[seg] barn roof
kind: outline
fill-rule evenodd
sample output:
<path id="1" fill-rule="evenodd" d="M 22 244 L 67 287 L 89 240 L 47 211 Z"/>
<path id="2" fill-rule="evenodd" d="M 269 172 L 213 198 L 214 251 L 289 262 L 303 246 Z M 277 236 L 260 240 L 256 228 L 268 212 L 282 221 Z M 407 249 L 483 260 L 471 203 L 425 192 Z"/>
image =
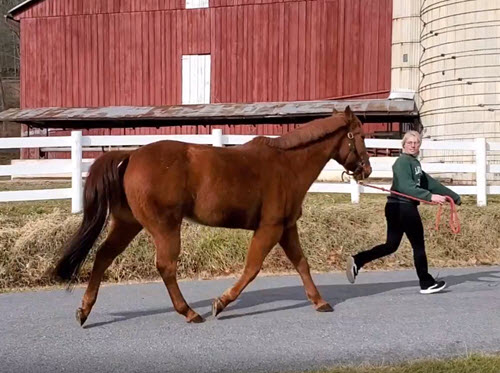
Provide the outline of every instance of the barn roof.
<path id="1" fill-rule="evenodd" d="M 23 2 L 14 7 L 10 10 L 8 12 L 6 16 L 12 18 L 13 18 L 13 16 L 23 11 L 28 7 L 36 3 L 45 0 L 27 0 Z"/>
<path id="2" fill-rule="evenodd" d="M 414 100 L 370 99 L 365 100 L 273 102 L 252 103 L 248 104 L 240 103 L 193 105 L 158 106 L 154 107 L 121 106 L 92 108 L 61 108 L 55 107 L 16 109 L 10 109 L 0 113 L 0 121 L 18 122 L 41 128 L 69 128 L 76 129 L 99 128 L 123 128 L 156 127 L 179 125 L 236 124 L 301 123 L 330 115 L 334 109 L 343 111 L 348 104 L 363 122 L 412 122 L 418 118 L 418 112 Z"/>

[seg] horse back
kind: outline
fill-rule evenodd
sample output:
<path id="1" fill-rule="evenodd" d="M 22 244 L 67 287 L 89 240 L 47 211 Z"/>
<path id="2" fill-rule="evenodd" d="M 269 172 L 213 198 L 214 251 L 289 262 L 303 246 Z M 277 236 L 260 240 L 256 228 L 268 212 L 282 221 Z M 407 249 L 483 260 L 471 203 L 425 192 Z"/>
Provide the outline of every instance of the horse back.
<path id="1" fill-rule="evenodd" d="M 170 141 L 162 141 L 142 147 L 131 155 L 124 180 L 127 199 L 140 199 L 142 205 L 152 205 L 148 208 L 158 210 L 158 214 L 169 213 L 188 218 L 205 225 L 238 228 L 255 229 L 261 222 L 264 214 L 266 219 L 283 219 L 286 196 L 282 189 L 284 167 L 280 163 L 279 154 L 265 146 L 255 146 L 249 145 L 221 148 Z"/>
<path id="2" fill-rule="evenodd" d="M 275 219 L 264 212 L 273 204 L 274 210 L 279 211 L 277 219 L 281 219 L 283 208 L 284 196 L 279 187 L 282 172 L 278 154 L 265 146 L 252 146 L 246 144 L 242 146 L 238 146 L 230 148 L 214 148 L 193 145 L 188 151 L 190 163 L 189 185 L 196 194 L 196 199 L 192 213 L 192 218 L 197 219 L 207 225 L 237 228 L 256 229 L 263 218 Z"/>

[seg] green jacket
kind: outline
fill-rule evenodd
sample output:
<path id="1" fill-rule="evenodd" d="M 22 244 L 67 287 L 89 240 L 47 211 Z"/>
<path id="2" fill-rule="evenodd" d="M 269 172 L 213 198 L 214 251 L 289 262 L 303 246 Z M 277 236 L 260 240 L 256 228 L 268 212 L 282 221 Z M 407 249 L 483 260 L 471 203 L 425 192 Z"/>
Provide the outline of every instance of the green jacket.
<path id="1" fill-rule="evenodd" d="M 434 179 L 423 171 L 420 163 L 415 157 L 403 153 L 396 161 L 393 166 L 393 181 L 391 190 L 409 195 L 423 200 L 430 201 L 432 194 L 436 194 L 450 196 L 457 205 L 461 204 L 460 196 Z M 407 198 L 392 194 L 388 197 L 390 202 L 410 202 L 418 204 L 420 202 L 411 200 Z"/>

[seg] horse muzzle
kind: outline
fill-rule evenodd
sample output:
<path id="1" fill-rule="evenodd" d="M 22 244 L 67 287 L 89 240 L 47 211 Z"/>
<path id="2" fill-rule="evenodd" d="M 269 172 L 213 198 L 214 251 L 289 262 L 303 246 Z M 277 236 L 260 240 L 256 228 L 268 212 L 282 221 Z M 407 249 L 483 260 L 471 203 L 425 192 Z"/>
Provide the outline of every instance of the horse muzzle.
<path id="1" fill-rule="evenodd" d="M 372 169 L 370 164 L 367 164 L 360 166 L 354 171 L 353 176 L 356 181 L 362 180 L 367 178 L 372 173 Z"/>

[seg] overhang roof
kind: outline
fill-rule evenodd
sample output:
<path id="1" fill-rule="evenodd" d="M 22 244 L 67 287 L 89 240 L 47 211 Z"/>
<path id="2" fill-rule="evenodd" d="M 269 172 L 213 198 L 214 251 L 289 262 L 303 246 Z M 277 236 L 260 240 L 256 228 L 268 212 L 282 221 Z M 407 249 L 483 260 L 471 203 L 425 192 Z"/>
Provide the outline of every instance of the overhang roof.
<path id="1" fill-rule="evenodd" d="M 132 106 L 118 106 L 91 108 L 71 108 L 51 107 L 18 109 L 10 109 L 0 113 L 0 121 L 18 122 L 41 128 L 64 128 L 81 129 L 94 128 L 157 127 L 177 125 L 249 124 L 288 123 L 302 123 L 318 118 L 329 116 L 334 109 L 341 111 L 348 105 L 363 122 L 412 122 L 418 118 L 418 111 L 413 100 L 367 99 L 363 100 L 274 102 L 252 103 L 239 103 L 142 107 Z"/>
<path id="2" fill-rule="evenodd" d="M 23 11 L 28 7 L 42 0 L 27 0 L 17 5 L 10 10 L 8 12 L 6 16 L 7 17 L 9 17 L 13 18 L 14 16 L 15 15 Z"/>

